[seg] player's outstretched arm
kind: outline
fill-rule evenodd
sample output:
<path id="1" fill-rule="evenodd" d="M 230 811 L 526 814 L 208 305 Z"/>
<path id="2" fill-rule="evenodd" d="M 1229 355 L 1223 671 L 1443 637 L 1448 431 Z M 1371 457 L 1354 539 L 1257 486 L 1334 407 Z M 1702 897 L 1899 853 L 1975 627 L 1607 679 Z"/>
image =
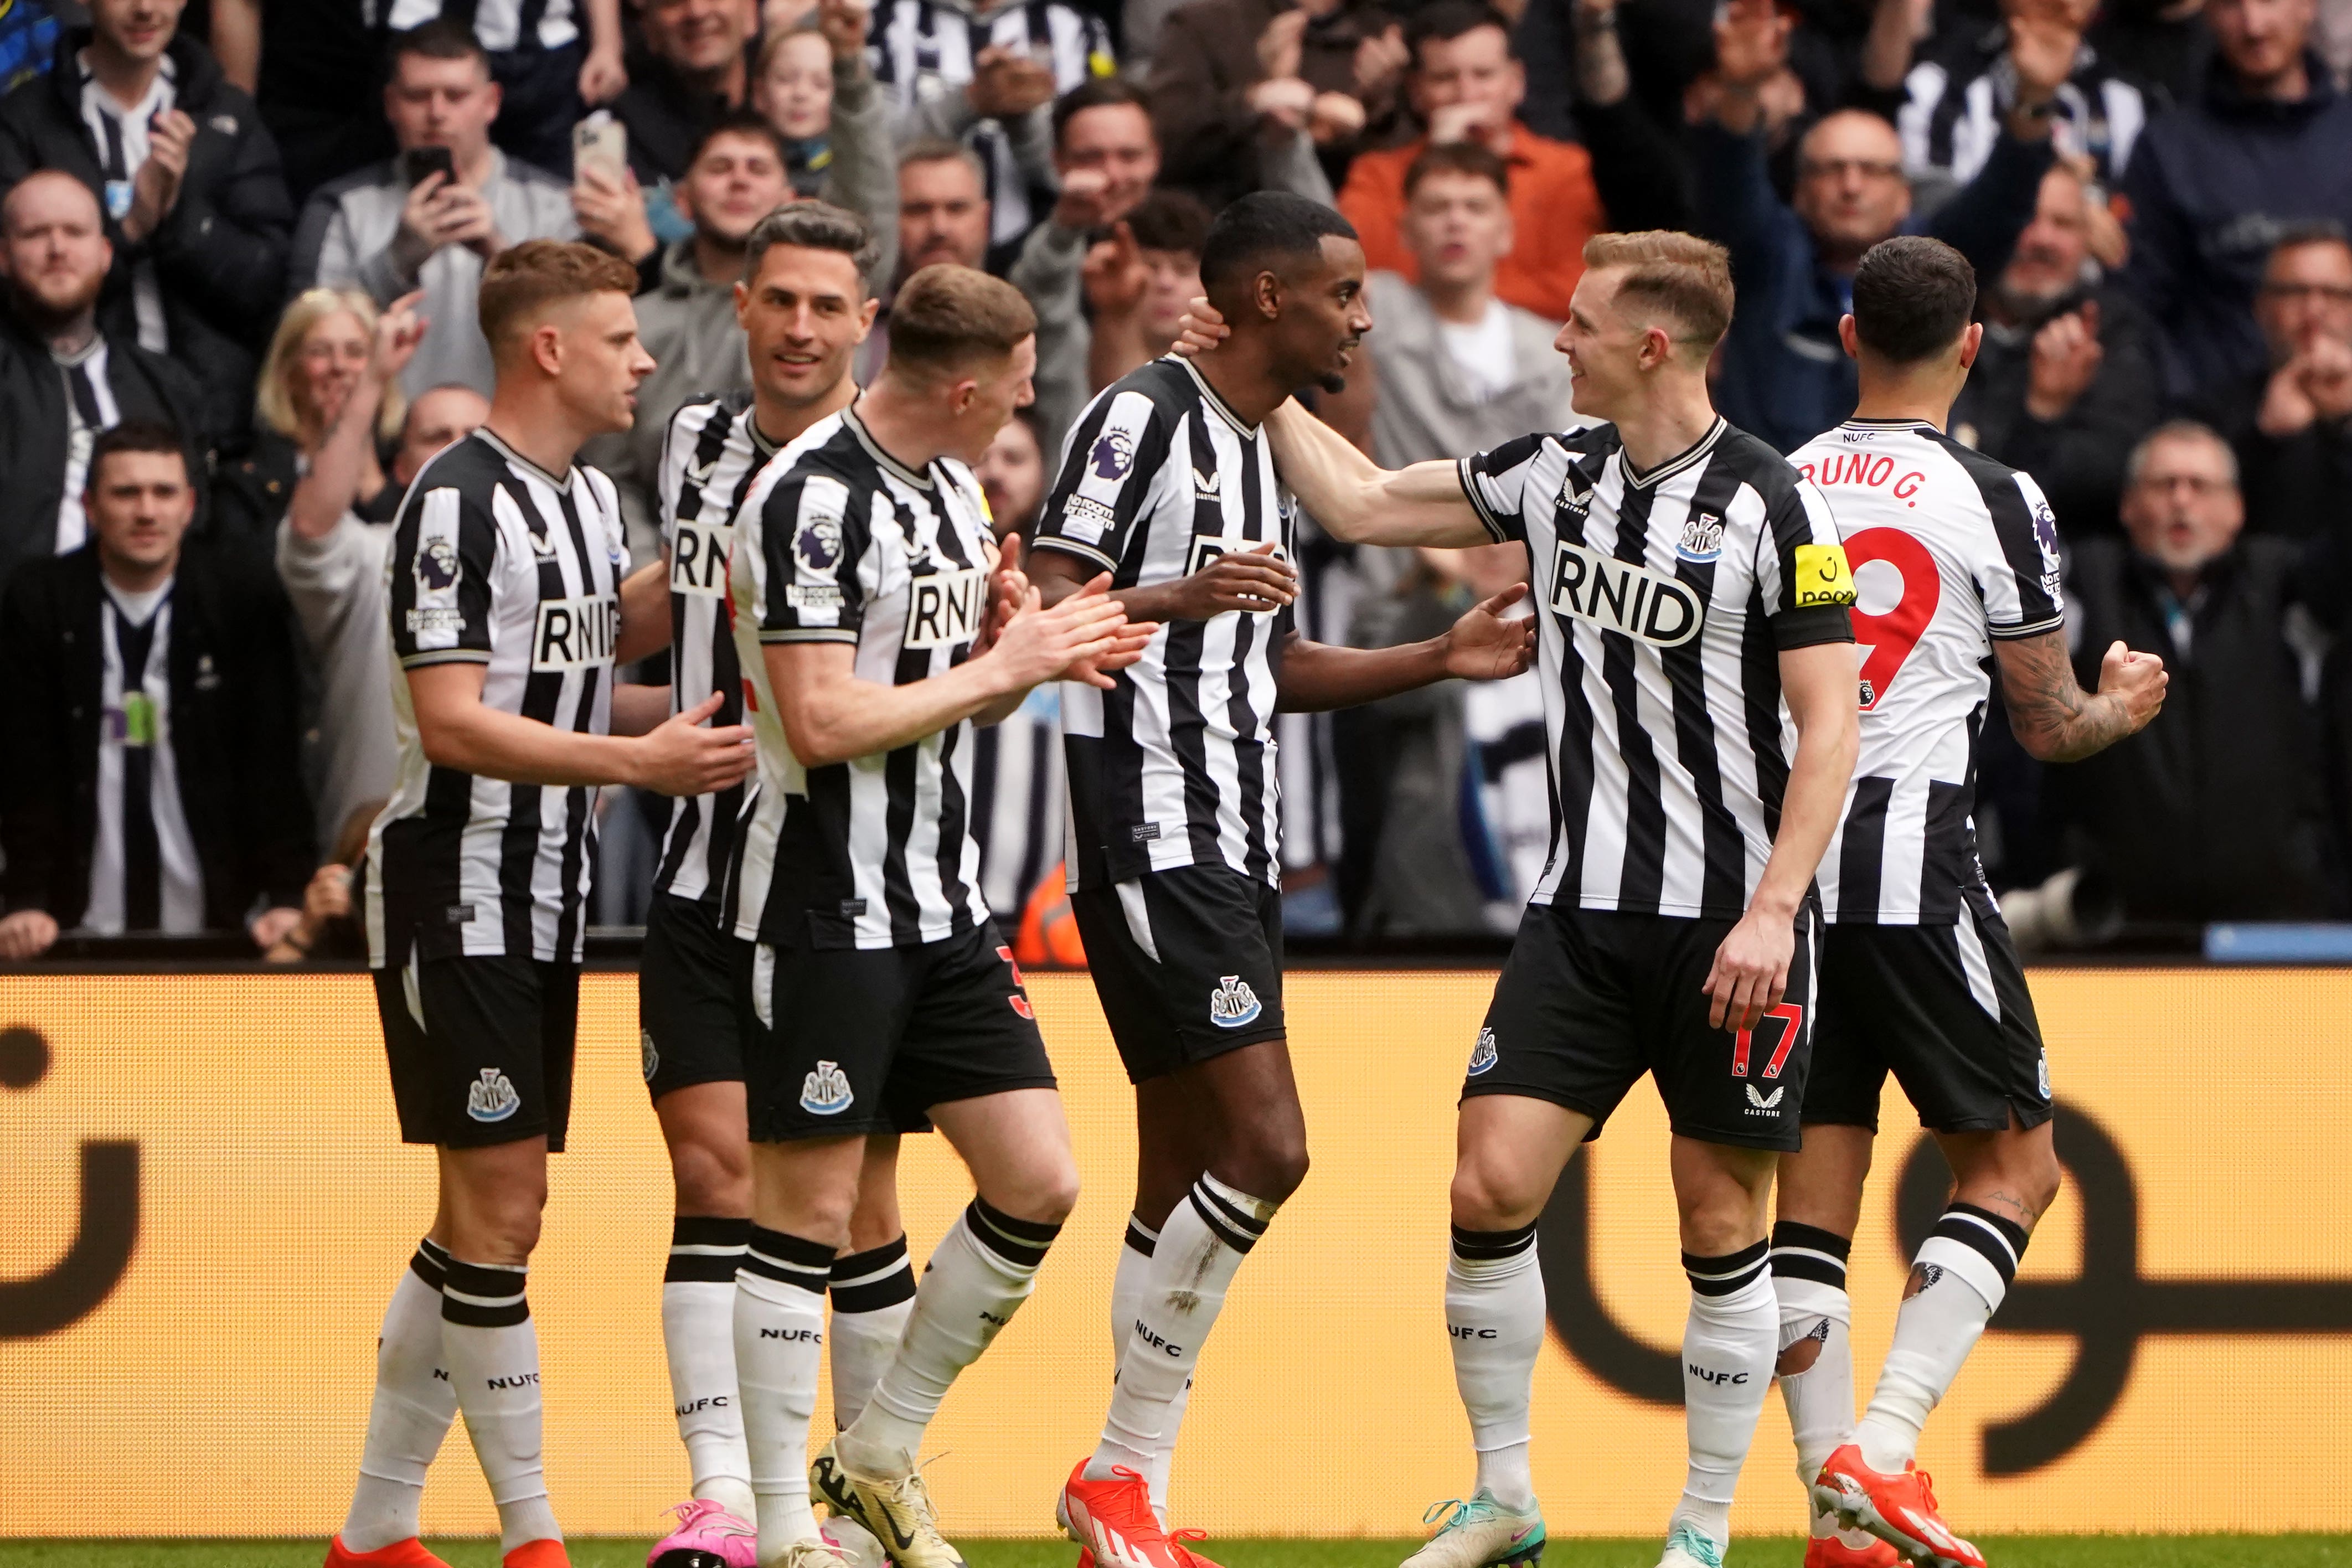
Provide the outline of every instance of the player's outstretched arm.
<path id="1" fill-rule="evenodd" d="M 1451 461 L 1424 461 L 1396 471 L 1382 469 L 1330 426 L 1315 417 L 1294 399 L 1282 404 L 1265 421 L 1279 475 L 1325 531 L 1342 542 L 1402 546 L 1465 547 L 1495 542 L 1464 491 L 1458 468 Z"/>
<path id="2" fill-rule="evenodd" d="M 1249 552 L 1225 552 L 1189 576 L 1150 586 L 1138 585 L 1109 590 L 1131 620 L 1159 623 L 1208 619 L 1223 612 L 1270 613 L 1294 602 L 1298 589 L 1293 563 L 1275 553 L 1276 546 L 1271 542 Z M 1048 540 L 1041 540 L 1028 557 L 1027 574 L 1049 607 L 1084 590 L 1091 580 L 1104 580 L 1088 562 Z"/>
<path id="3" fill-rule="evenodd" d="M 740 783 L 755 762 L 750 730 L 743 727 L 701 728 L 720 704 L 718 695 L 637 736 L 601 735 L 567 731 L 487 706 L 481 700 L 488 667 L 478 661 L 452 661 L 427 665 L 405 671 L 423 751 L 434 765 L 509 782 L 559 786 L 630 784 L 676 795 L 698 795 Z"/>
<path id="4" fill-rule="evenodd" d="M 1703 988 L 1710 994 L 1710 1026 L 1738 1030 L 1752 1028 L 1782 997 L 1794 949 L 1794 921 L 1841 816 L 1859 747 L 1856 672 L 1853 644 L 1843 640 L 1783 650 L 1777 655 L 1781 687 L 1799 736 L 1772 849 L 1748 911 L 1719 947 Z"/>
<path id="5" fill-rule="evenodd" d="M 1504 613 L 1526 595 L 1526 584 L 1515 584 L 1467 611 L 1446 634 L 1418 643 L 1377 649 L 1361 649 L 1313 643 L 1293 634 L 1284 648 L 1277 704 L 1281 711 L 1321 711 L 1370 702 L 1450 678 L 1480 680 L 1503 679 L 1523 672 L 1534 658 L 1537 624 L 1531 619 L 1507 619 Z"/>
<path id="6" fill-rule="evenodd" d="M 2119 640 L 2112 644 L 2103 658 L 2098 692 L 2084 692 L 2077 681 L 2062 631 L 2053 630 L 2035 637 L 1995 641 L 2004 701 L 2013 733 L 2028 753 L 2043 762 L 2077 762 L 2146 727 L 2160 710 L 2169 678 L 2158 655 L 2130 650 Z"/>
<path id="7" fill-rule="evenodd" d="M 987 650 L 942 674 L 900 685 L 884 685 L 855 675 L 855 646 L 842 641 L 778 641 L 761 647 L 788 743 L 803 767 L 819 767 L 897 750 L 1022 695 L 1045 680 L 1068 676 L 1109 686 L 1108 671 L 1132 662 L 1158 626 L 1129 621 L 1118 602 L 1105 595 L 1107 574 L 1088 584 L 1087 590 L 1046 609 L 1032 586 L 1022 607 L 1006 618 Z"/>

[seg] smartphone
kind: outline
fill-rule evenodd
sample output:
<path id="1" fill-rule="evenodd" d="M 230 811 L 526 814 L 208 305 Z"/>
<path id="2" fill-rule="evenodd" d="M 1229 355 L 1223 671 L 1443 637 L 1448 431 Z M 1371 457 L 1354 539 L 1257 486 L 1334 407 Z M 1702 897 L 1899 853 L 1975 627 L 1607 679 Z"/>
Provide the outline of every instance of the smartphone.
<path id="1" fill-rule="evenodd" d="M 591 166 L 601 168 L 614 185 L 625 184 L 627 163 L 627 141 L 625 126 L 604 110 L 597 110 L 575 125 L 572 136 L 575 177 Z"/>
<path id="2" fill-rule="evenodd" d="M 445 146 L 428 145 L 407 149 L 400 154 L 401 175 L 406 186 L 413 189 L 436 172 L 449 181 L 455 178 L 454 160 L 450 150 Z"/>

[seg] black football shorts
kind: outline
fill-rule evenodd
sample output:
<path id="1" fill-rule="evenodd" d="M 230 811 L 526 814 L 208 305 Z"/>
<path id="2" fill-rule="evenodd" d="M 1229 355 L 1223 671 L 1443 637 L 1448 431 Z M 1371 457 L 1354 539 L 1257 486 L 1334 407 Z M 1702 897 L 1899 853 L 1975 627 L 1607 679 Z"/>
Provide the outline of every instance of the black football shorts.
<path id="1" fill-rule="evenodd" d="M 1070 900 L 1100 1003 L 1131 1082 L 1145 1082 L 1242 1047 L 1284 1037 L 1281 900 L 1278 889 L 1223 866 L 1192 866 L 1168 869 L 1073 893 Z"/>
<path id="2" fill-rule="evenodd" d="M 1806 1096 L 1818 914 L 1810 904 L 1800 913 L 1785 997 L 1752 1032 L 1737 1033 L 1708 1025 L 1709 997 L 1702 988 L 1719 944 L 1736 923 L 1733 920 L 1627 914 L 1543 904 L 1528 907 L 1469 1061 L 1463 1098 L 1500 1094 L 1546 1100 L 1591 1118 L 1591 1140 L 1644 1072 L 1654 1077 L 1675 1134 L 1708 1142 L 1791 1152 L 1800 1146 L 1800 1109 Z"/>
<path id="3" fill-rule="evenodd" d="M 1988 897 L 1966 896 L 1957 922 L 1946 925 L 1832 924 L 1824 933 L 1821 973 L 1822 1006 L 1804 1122 L 1876 1128 L 1885 1078 L 1891 1069 L 1927 1129 L 1946 1132 L 2002 1130 L 2011 1122 L 2029 1129 L 2050 1120 L 2053 1105 L 2047 1063 L 2032 1000 L 2010 931 Z"/>
<path id="4" fill-rule="evenodd" d="M 960 935 L 928 943 L 866 949 L 737 943 L 738 994 L 749 1016 L 742 1025 L 750 1137 L 756 1143 L 919 1130 L 934 1105 L 1029 1088 L 1053 1088 L 1056 1082 L 1010 947 L 992 921 Z"/>
<path id="5" fill-rule="evenodd" d="M 571 1102 L 577 1027 L 579 966 L 507 956 L 420 957 L 412 949 L 408 963 L 373 972 L 403 1142 L 453 1148 L 488 1147 L 545 1134 L 551 1152 L 562 1149 Z"/>
<path id="6" fill-rule="evenodd" d="M 720 926 L 716 911 L 700 902 L 661 892 L 651 899 L 640 962 L 638 991 L 642 1069 L 650 1096 L 656 1100 L 676 1089 L 710 1081 L 743 1080 L 744 1071 L 740 1011 L 734 989 L 739 940 Z"/>

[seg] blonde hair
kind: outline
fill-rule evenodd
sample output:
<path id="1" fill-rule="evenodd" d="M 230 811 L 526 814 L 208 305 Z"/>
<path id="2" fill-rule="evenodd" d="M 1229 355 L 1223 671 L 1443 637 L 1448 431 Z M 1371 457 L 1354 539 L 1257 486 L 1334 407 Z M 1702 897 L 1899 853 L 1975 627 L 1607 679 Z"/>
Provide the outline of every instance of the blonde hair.
<path id="1" fill-rule="evenodd" d="M 320 322 L 339 314 L 352 314 L 361 324 L 362 334 L 372 344 L 380 311 L 365 291 L 320 287 L 304 291 L 287 306 L 266 352 L 257 390 L 256 413 L 263 426 L 298 443 L 303 436 L 290 375 L 308 336 Z M 406 398 L 396 383 L 385 390 L 375 426 L 380 441 L 396 440 L 405 416 Z"/>
<path id="2" fill-rule="evenodd" d="M 1675 340 L 1710 353 L 1727 330 L 1733 316 L 1734 290 L 1727 251 L 1719 245 L 1677 230 L 1598 234 L 1587 241 L 1582 252 L 1587 267 L 1627 268 L 1616 296 L 1621 303 L 1637 308 L 1645 306 L 1668 319 L 1677 330 Z"/>

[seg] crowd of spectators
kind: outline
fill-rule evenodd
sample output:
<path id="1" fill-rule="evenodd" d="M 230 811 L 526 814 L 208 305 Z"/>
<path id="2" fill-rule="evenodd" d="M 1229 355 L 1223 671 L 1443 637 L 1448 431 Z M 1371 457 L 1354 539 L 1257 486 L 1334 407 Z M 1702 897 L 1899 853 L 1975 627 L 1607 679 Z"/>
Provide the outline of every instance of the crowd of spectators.
<path id="1" fill-rule="evenodd" d="M 1359 372 L 1320 410 L 1387 467 L 1463 453 L 1576 417 L 1554 335 L 1596 232 L 1685 227 L 1730 249 L 1739 308 L 1713 374 L 1725 416 L 1787 450 L 1849 415 L 1856 392 L 1837 331 L 1861 254 L 1904 231 L 1945 237 L 1978 268 L 1986 341 L 1951 434 L 2034 476 L 2056 509 L 2084 676 L 2114 637 L 2164 654 L 2174 678 L 2164 720 L 2086 765 L 2042 770 L 1985 722 L 1979 846 L 1996 887 L 2080 905 L 2032 929 L 2169 941 L 2218 919 L 2352 919 L 2352 0 L 14 0 L 0 28 L 0 642 L 13 660 L 6 731 L 22 754 L 0 776 L 0 959 L 32 956 L 65 931 L 239 931 L 280 958 L 327 942 L 394 757 L 380 591 L 384 530 L 420 465 L 485 416 L 491 371 L 474 302 L 485 262 L 526 238 L 585 237 L 637 266 L 640 332 L 657 361 L 635 429 L 587 455 L 618 482 L 637 560 L 659 551 L 654 465 L 665 421 L 689 396 L 749 385 L 732 295 L 750 228 L 780 203 L 816 195 L 864 213 L 886 240 L 871 281 L 883 303 L 860 367 L 879 363 L 898 281 L 942 259 L 1009 277 L 1039 317 L 1037 397 L 980 465 L 1000 530 L 1026 531 L 1083 404 L 1174 340 L 1215 211 L 1244 191 L 1278 187 L 1337 206 L 1363 238 L 1374 329 Z M 1332 719 L 1285 720 L 1289 910 L 1297 929 L 1406 942 L 1507 930 L 1548 837 L 1539 701 L 1532 677 L 1474 692 L 1451 684 Z M 1527 570 L 1517 548 L 1416 552 L 1340 548 L 1303 521 L 1303 631 L 1368 647 L 1416 638 Z M 1048 692 L 984 742 L 978 800 L 991 896 L 1012 926 L 1050 885 L 1059 856 L 1060 764 Z M 642 863 L 641 815 L 618 799 L 607 813 L 607 867 Z M 644 892 L 620 874 L 599 883 L 604 918 L 629 921 Z"/>

